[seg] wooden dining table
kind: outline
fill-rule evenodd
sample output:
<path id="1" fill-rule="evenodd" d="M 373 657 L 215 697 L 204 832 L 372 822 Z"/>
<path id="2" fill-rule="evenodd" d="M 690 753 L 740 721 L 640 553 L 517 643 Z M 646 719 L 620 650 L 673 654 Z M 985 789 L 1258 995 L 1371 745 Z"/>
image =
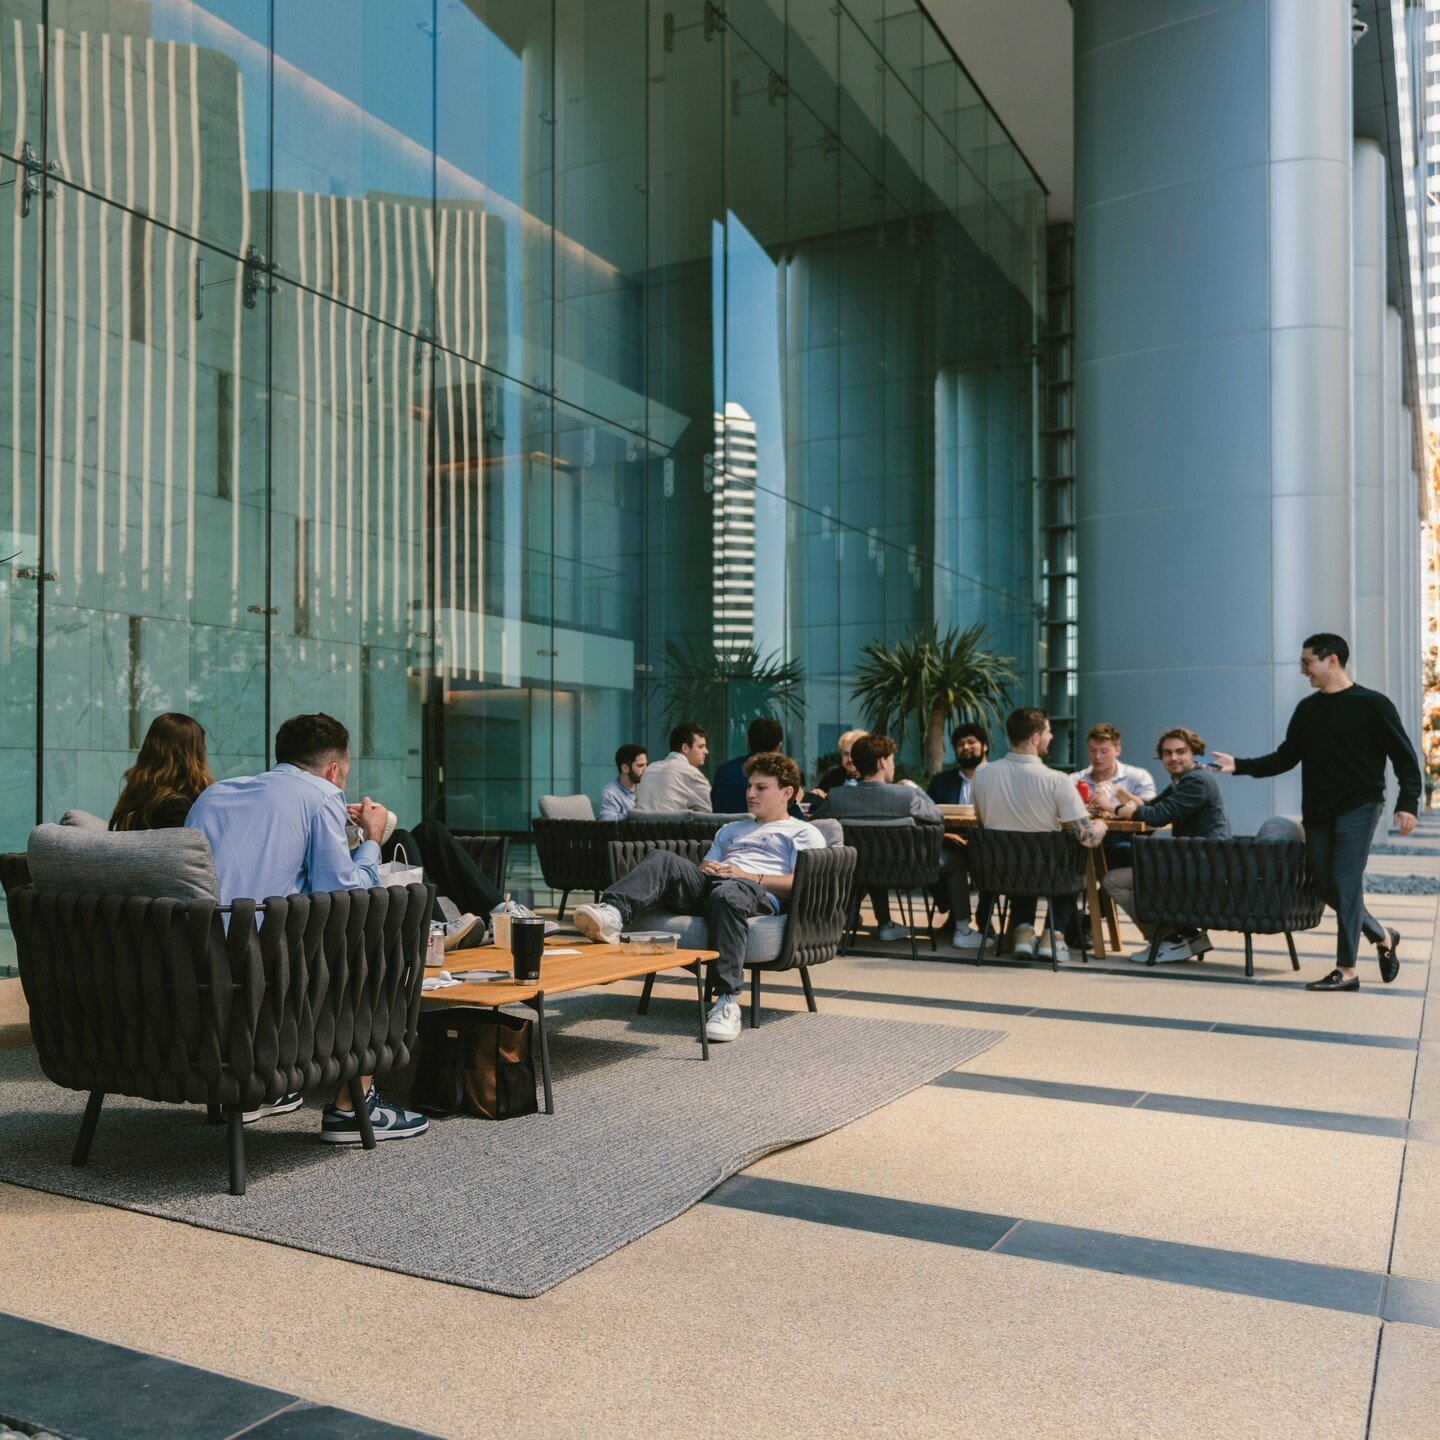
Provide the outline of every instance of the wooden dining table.
<path id="1" fill-rule="evenodd" d="M 1117 907 L 1113 899 L 1100 885 L 1107 868 L 1102 845 L 1087 849 L 1085 892 L 1091 935 L 1090 954 L 1097 959 L 1104 959 L 1107 953 L 1118 953 L 1121 948 Z M 966 830 L 979 827 L 980 822 L 972 807 L 944 806 L 942 812 L 946 832 L 962 836 Z M 1109 835 L 1149 834 L 1152 827 L 1138 820 L 1124 820 L 1098 815 L 1093 817 L 1104 821 Z M 1109 952 L 1106 945 L 1108 930 Z"/>

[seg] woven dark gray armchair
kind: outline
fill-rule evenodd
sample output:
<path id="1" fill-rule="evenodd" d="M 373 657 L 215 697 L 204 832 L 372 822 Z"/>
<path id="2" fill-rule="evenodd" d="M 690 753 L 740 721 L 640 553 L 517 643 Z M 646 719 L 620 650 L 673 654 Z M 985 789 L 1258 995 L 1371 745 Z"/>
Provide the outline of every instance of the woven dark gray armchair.
<path id="1" fill-rule="evenodd" d="M 475 834 L 456 834 L 455 838 L 478 867 L 503 895 L 506 890 L 510 839 L 506 836 Z"/>
<path id="2" fill-rule="evenodd" d="M 612 837 L 627 841 L 676 840 L 704 840 L 708 844 L 725 822 L 719 816 L 677 813 L 672 816 L 626 819 L 616 822 Z"/>
<path id="3" fill-rule="evenodd" d="M 571 890 L 590 891 L 596 898 L 607 882 L 609 873 L 608 843 L 615 836 L 615 822 L 608 821 L 540 817 L 533 822 L 536 852 L 544 880 L 550 888 L 562 892 L 557 919 L 562 920 Z"/>
<path id="4" fill-rule="evenodd" d="M 761 973 L 798 969 L 809 1011 L 817 1010 L 809 969 L 834 957 L 844 933 L 846 906 L 855 865 L 855 851 L 848 846 L 832 846 L 825 849 L 805 850 L 797 854 L 795 879 L 784 915 L 751 919 L 751 941 L 745 964 L 751 979 L 750 1028 L 760 1024 Z M 650 850 L 664 848 L 698 863 L 709 849 L 710 840 L 614 841 L 609 845 L 613 880 L 627 874 Z M 680 927 L 682 947 L 706 948 L 703 919 L 695 919 Z M 638 1013 L 647 1013 L 654 975 L 646 979 Z M 774 947 L 768 943 L 777 927 L 783 931 Z M 662 921 L 656 928 L 676 928 Z"/>
<path id="5" fill-rule="evenodd" d="M 1063 831 L 1034 833 L 977 828 L 967 832 L 967 858 L 971 879 L 981 894 L 977 922 L 982 940 L 974 961 L 978 965 L 983 956 L 990 920 L 999 897 L 1034 896 L 1047 899 L 1046 925 L 1051 947 L 1052 970 L 1058 969 L 1053 918 L 1050 914 L 1052 897 L 1079 893 L 1084 888 L 1088 856 L 1085 849 L 1071 833 Z"/>
<path id="6" fill-rule="evenodd" d="M 1132 859 L 1135 879 L 1135 917 L 1156 927 L 1146 963 L 1154 966 L 1160 943 L 1171 930 L 1210 929 L 1238 931 L 1244 934 L 1246 977 L 1254 976 L 1253 941 L 1254 934 L 1284 934 L 1294 970 L 1300 969 L 1292 932 L 1316 927 L 1323 916 L 1323 904 L 1315 890 L 1303 839 L 1261 840 L 1246 836 L 1220 840 L 1137 838 Z"/>
<path id="7" fill-rule="evenodd" d="M 214 1123 L 223 1115 L 228 1127 L 231 1194 L 245 1193 L 243 1112 L 293 1091 L 344 1084 L 404 1067 L 414 1046 L 433 887 L 418 885 L 234 902 L 227 930 L 222 907 L 212 901 L 42 892 L 25 882 L 6 893 L 34 1040 L 43 1072 L 58 1085 L 90 1093 L 72 1163 L 85 1164 L 106 1092 L 177 1104 L 205 1104 Z M 374 1148 L 362 1095 L 354 1094 L 365 1148 Z"/>
<path id="8" fill-rule="evenodd" d="M 856 851 L 856 862 L 847 911 L 847 950 L 858 932 L 860 903 L 866 891 L 894 891 L 909 920 L 911 959 L 917 959 L 913 891 L 926 889 L 937 881 L 942 863 L 943 829 L 941 825 L 841 819 L 845 843 Z M 937 949 L 933 923 L 927 925 L 932 950 Z"/>

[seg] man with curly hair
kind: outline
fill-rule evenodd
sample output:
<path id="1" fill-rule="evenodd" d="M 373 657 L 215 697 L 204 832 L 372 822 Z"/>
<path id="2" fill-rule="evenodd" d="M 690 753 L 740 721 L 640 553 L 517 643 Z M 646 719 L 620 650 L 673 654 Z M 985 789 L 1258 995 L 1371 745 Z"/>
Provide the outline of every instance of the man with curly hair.
<path id="1" fill-rule="evenodd" d="M 741 1029 L 739 997 L 743 984 L 749 918 L 780 913 L 791 892 L 798 851 L 825 848 L 825 838 L 813 825 L 790 817 L 787 809 L 802 787 L 802 776 L 792 758 L 778 753 L 760 753 L 746 761 L 748 818 L 722 826 L 699 866 L 669 850 L 652 850 L 633 870 L 605 890 L 599 902 L 575 907 L 575 923 L 584 934 L 599 943 L 613 943 L 633 919 L 654 908 L 707 919 L 711 946 L 719 953 L 711 975 L 718 996 L 707 1018 L 707 1036 L 713 1042 L 738 1039 Z"/>

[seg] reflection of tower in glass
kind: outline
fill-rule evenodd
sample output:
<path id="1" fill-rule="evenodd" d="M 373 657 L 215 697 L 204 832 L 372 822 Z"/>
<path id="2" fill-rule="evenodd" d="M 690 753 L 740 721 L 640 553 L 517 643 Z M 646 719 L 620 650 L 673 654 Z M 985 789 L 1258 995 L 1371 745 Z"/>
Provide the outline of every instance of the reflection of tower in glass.
<path id="1" fill-rule="evenodd" d="M 716 471 L 713 495 L 713 641 L 717 652 L 739 651 L 753 646 L 755 631 L 755 484 L 757 476 L 756 423 L 742 406 L 729 402 L 723 414 L 715 414 L 715 449 Z"/>

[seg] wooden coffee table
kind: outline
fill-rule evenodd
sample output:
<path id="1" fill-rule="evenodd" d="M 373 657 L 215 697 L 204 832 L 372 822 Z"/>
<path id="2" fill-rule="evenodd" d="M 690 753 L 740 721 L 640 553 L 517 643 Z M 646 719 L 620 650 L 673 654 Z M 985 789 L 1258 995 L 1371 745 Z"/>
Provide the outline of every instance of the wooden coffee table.
<path id="1" fill-rule="evenodd" d="M 704 964 L 719 957 L 710 950 L 678 950 L 657 954 L 636 954 L 619 946 L 560 940 L 547 944 L 539 981 L 504 980 L 467 982 L 422 993 L 422 1002 L 431 1005 L 468 1005 L 495 1009 L 512 1004 L 526 1004 L 536 1012 L 545 1113 L 554 1114 L 544 1003 L 547 997 L 648 976 L 673 968 L 691 969 L 695 975 L 702 1060 L 709 1060 L 705 1002 Z M 513 961 L 509 952 L 490 947 L 448 952 L 444 968 L 452 974 L 471 969 L 511 970 Z M 576 955 L 549 955 L 549 950 L 578 948 Z M 426 973 L 438 973 L 438 967 L 431 967 Z"/>

